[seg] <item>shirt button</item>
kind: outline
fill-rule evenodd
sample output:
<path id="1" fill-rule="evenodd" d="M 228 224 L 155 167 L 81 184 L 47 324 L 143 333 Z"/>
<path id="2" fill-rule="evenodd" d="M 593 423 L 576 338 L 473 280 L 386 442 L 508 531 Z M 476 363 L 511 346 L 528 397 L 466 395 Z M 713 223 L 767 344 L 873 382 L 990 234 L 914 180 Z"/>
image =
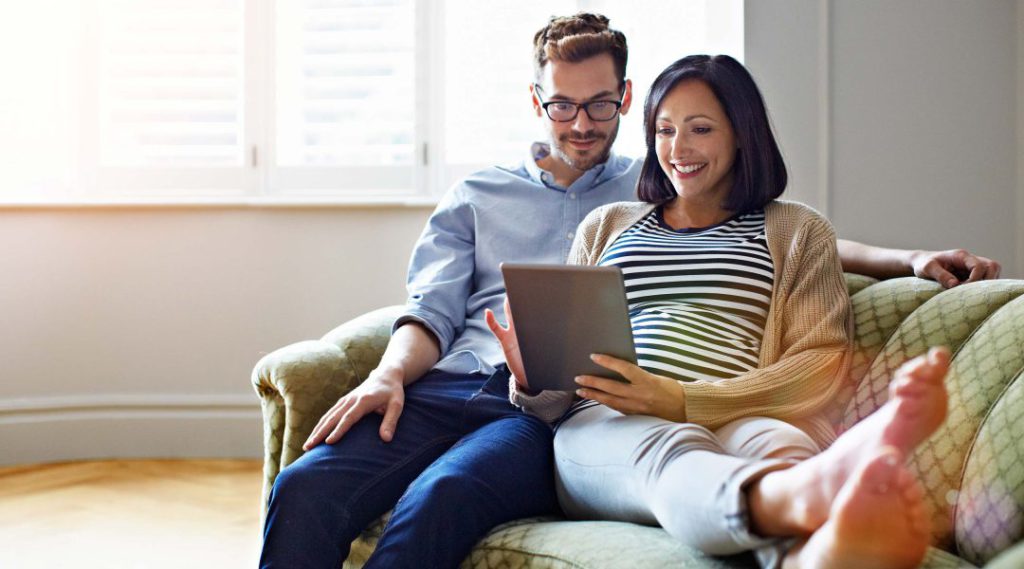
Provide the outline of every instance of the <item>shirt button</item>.
<path id="1" fill-rule="evenodd" d="M 570 193 L 569 195 L 570 199 L 574 200 L 578 198 L 577 197 L 575 193 Z"/>
<path id="2" fill-rule="evenodd" d="M 566 236 L 568 240 L 572 240 L 574 236 L 575 235 L 571 232 L 568 232 Z"/>

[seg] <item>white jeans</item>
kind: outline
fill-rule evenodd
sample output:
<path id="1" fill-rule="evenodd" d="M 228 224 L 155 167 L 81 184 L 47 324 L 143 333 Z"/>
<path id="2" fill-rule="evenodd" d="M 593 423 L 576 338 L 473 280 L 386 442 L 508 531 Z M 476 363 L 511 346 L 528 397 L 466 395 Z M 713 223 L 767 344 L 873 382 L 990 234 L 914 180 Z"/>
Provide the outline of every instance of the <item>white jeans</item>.
<path id="1" fill-rule="evenodd" d="M 781 420 L 759 417 L 739 419 L 713 432 L 699 425 L 673 422 L 645 415 L 624 415 L 600 404 L 575 413 L 559 425 L 554 439 L 558 498 L 565 512 L 572 518 L 614 520 L 660 526 L 683 543 L 713 555 L 729 555 L 752 549 L 764 567 L 778 566 L 786 545 L 782 540 L 757 536 L 751 532 L 745 492 L 747 486 L 770 471 L 784 469 L 821 451 L 806 433 Z"/>

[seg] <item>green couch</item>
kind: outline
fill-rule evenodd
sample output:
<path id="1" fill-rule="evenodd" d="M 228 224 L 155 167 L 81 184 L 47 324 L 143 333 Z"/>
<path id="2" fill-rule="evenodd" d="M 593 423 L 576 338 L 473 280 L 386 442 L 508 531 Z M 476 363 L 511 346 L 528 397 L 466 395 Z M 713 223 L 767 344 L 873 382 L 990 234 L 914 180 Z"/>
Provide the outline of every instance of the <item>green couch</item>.
<path id="1" fill-rule="evenodd" d="M 945 425 L 910 458 L 910 464 L 925 489 L 935 531 L 934 542 L 923 568 L 957 567 L 1024 568 L 1024 383 L 1024 280 L 1004 280 L 975 283 L 944 291 L 936 283 L 910 277 L 883 281 L 847 274 L 855 321 L 855 357 L 850 379 L 836 406 L 834 421 L 847 427 L 883 404 L 890 375 L 905 360 L 925 352 L 930 345 L 949 345 L 954 355 L 947 383 L 950 394 L 950 412 Z M 325 410 L 373 370 L 388 340 L 391 324 L 402 307 L 395 306 L 374 311 L 345 323 L 319 340 L 296 343 L 266 355 L 256 366 L 251 379 L 262 401 L 265 433 L 264 504 L 277 473 L 302 454 L 301 445 Z M 713 559 L 677 543 L 659 528 L 614 522 L 581 522 L 552 519 L 520 520 L 497 528 L 477 545 L 462 567 L 612 568 L 637 567 L 754 568 L 750 555 Z M 371 552 L 382 527 L 382 519 L 370 527 L 354 542 L 346 567 L 359 567 Z"/>

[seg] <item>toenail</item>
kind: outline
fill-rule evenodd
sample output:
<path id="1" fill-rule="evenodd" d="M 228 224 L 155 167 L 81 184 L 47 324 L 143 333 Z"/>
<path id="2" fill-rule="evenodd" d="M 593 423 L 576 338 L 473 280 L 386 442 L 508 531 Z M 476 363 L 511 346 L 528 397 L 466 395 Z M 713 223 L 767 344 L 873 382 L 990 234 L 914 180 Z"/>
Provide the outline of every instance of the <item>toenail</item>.
<path id="1" fill-rule="evenodd" d="M 950 489 L 946 494 L 945 498 L 947 503 L 951 506 L 957 505 L 958 498 L 959 492 L 954 489 Z"/>

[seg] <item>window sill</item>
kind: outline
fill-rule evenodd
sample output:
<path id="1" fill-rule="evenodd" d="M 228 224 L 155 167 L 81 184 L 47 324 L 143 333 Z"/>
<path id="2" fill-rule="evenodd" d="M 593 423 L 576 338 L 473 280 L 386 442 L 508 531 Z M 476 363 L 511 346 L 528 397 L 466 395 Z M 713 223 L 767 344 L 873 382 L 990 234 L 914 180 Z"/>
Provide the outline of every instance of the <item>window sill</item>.
<path id="1" fill-rule="evenodd" d="M 437 204 L 439 199 L 428 197 L 385 197 L 363 198 L 336 197 L 326 198 L 270 197 L 248 198 L 180 198 L 165 197 L 156 199 L 139 199 L 117 198 L 80 200 L 22 201 L 0 202 L 0 210 L 62 209 L 125 208 L 218 208 L 226 209 L 247 208 L 392 208 L 434 208 Z"/>

